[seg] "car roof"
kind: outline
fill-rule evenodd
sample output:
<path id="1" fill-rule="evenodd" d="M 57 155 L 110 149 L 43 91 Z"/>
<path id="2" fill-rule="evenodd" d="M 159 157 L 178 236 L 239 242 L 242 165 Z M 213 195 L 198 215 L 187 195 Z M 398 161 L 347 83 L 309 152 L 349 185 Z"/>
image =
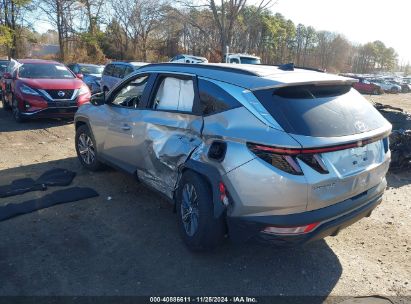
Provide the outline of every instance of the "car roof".
<path id="1" fill-rule="evenodd" d="M 138 72 L 148 71 L 153 72 L 168 72 L 187 73 L 228 83 L 252 90 L 275 87 L 280 87 L 294 85 L 317 84 L 351 84 L 359 80 L 311 70 L 296 68 L 292 70 L 285 70 L 278 66 L 261 65 L 239 64 L 238 65 L 221 63 L 219 64 L 200 64 L 178 63 L 162 63 L 160 64 L 153 64 L 147 65 L 139 69 Z"/>
<path id="2" fill-rule="evenodd" d="M 188 57 L 198 59 L 207 59 L 204 57 L 198 56 L 186 54 L 181 54 L 180 56 Z"/>
<path id="3" fill-rule="evenodd" d="M 97 67 L 101 67 L 101 65 L 94 64 L 80 63 L 75 63 L 78 64 L 80 66 L 90 66 Z"/>
<path id="4" fill-rule="evenodd" d="M 62 63 L 55 61 L 51 60 L 35 59 L 19 59 L 18 62 L 24 64 L 24 63 L 41 64 L 54 64 L 63 65 Z"/>
<path id="5" fill-rule="evenodd" d="M 237 56 L 241 57 L 250 58 L 260 59 L 260 57 L 254 55 L 242 53 L 229 53 L 229 56 Z"/>
<path id="6" fill-rule="evenodd" d="M 114 61 L 109 63 L 110 64 L 116 64 L 125 65 L 140 66 L 147 65 L 150 63 L 142 62 L 135 62 L 129 61 L 131 62 L 123 61 Z"/>

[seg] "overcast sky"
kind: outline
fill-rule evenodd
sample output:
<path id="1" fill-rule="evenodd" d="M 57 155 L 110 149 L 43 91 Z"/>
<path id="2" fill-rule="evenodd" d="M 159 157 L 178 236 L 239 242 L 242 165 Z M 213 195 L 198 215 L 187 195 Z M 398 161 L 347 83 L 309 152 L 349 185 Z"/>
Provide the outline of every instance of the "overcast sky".
<path id="1" fill-rule="evenodd" d="M 388 46 L 392 47 L 398 52 L 400 61 L 404 61 L 404 63 L 411 62 L 411 0 L 392 0 L 388 1 L 380 0 L 277 0 L 277 3 L 271 7 L 271 11 L 280 13 L 297 24 L 301 23 L 307 26 L 310 25 L 319 30 L 335 31 L 345 35 L 351 41 L 358 43 L 364 43 L 377 40 L 380 40 Z"/>

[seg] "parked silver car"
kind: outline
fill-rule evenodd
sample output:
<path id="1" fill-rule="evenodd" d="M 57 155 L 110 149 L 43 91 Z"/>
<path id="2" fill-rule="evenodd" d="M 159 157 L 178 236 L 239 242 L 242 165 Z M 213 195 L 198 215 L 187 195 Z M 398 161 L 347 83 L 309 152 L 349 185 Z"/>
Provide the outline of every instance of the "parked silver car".
<path id="1" fill-rule="evenodd" d="M 91 170 L 97 170 L 102 163 L 112 165 L 136 176 L 139 180 L 168 197 L 175 207 L 183 240 L 193 250 L 209 249 L 217 245 L 227 235 L 235 240 L 259 239 L 278 244 L 300 244 L 331 235 L 335 235 L 343 228 L 366 216 L 380 203 L 386 184 L 385 176 L 390 160 L 387 137 L 392 127 L 370 103 L 351 87 L 353 79 L 308 70 L 296 69 L 291 65 L 280 66 L 211 64 L 164 64 L 146 65 L 126 78 L 107 95 L 96 95 L 91 103 L 80 107 L 75 118 L 76 135 L 75 144 L 81 165 Z"/>
<path id="2" fill-rule="evenodd" d="M 102 73 L 102 76 L 100 82 L 101 91 L 106 93 L 110 90 L 119 82 L 128 75 L 132 73 L 141 67 L 148 64 L 143 62 L 113 62 L 106 65 Z"/>

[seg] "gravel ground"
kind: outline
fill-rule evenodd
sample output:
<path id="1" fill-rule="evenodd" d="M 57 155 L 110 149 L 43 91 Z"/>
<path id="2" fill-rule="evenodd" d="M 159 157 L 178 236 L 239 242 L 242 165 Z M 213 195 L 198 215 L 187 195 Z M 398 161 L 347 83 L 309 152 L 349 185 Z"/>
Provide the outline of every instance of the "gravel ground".
<path id="1" fill-rule="evenodd" d="M 0 109 L 0 186 L 15 179 L 29 176 L 36 177 L 50 168 L 61 167 L 78 172 L 72 185 L 92 187 L 99 192 L 100 197 L 53 207 L 0 222 L 0 295 L 240 295 L 317 295 L 325 298 L 330 295 L 350 296 L 359 295 L 411 296 L 411 172 L 388 176 L 388 186 L 383 202 L 371 216 L 345 229 L 337 236 L 310 244 L 302 248 L 280 249 L 253 244 L 234 245 L 228 242 L 214 252 L 205 254 L 193 254 L 186 249 L 179 238 L 175 216 L 170 205 L 159 196 L 125 174 L 109 169 L 96 173 L 90 173 L 81 168 L 76 158 L 73 142 L 74 126 L 68 121 L 41 120 L 16 125 L 9 113 Z M 372 97 L 377 102 L 411 108 L 411 95 L 387 95 Z M 39 191 L 7 199 L 0 199 L 0 204 L 18 202 L 45 194 Z"/>

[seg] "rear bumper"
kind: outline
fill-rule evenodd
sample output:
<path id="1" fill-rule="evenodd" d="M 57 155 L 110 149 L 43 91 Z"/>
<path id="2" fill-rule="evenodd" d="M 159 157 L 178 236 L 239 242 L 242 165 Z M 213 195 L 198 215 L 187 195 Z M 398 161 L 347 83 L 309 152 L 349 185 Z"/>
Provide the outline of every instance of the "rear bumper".
<path id="1" fill-rule="evenodd" d="M 285 215 L 261 216 L 227 217 L 230 238 L 235 241 L 240 242 L 251 240 L 263 241 L 282 246 L 291 246 L 300 245 L 324 238 L 331 235 L 335 235 L 342 229 L 370 215 L 373 210 L 381 203 L 384 189 L 386 185 L 385 179 L 381 184 L 365 192 L 361 195 L 327 207 L 311 211 L 295 214 Z M 293 235 L 268 234 L 261 231 L 268 226 L 285 227 L 293 227 L 306 225 L 319 222 L 322 223 L 311 232 L 305 234 Z"/>

